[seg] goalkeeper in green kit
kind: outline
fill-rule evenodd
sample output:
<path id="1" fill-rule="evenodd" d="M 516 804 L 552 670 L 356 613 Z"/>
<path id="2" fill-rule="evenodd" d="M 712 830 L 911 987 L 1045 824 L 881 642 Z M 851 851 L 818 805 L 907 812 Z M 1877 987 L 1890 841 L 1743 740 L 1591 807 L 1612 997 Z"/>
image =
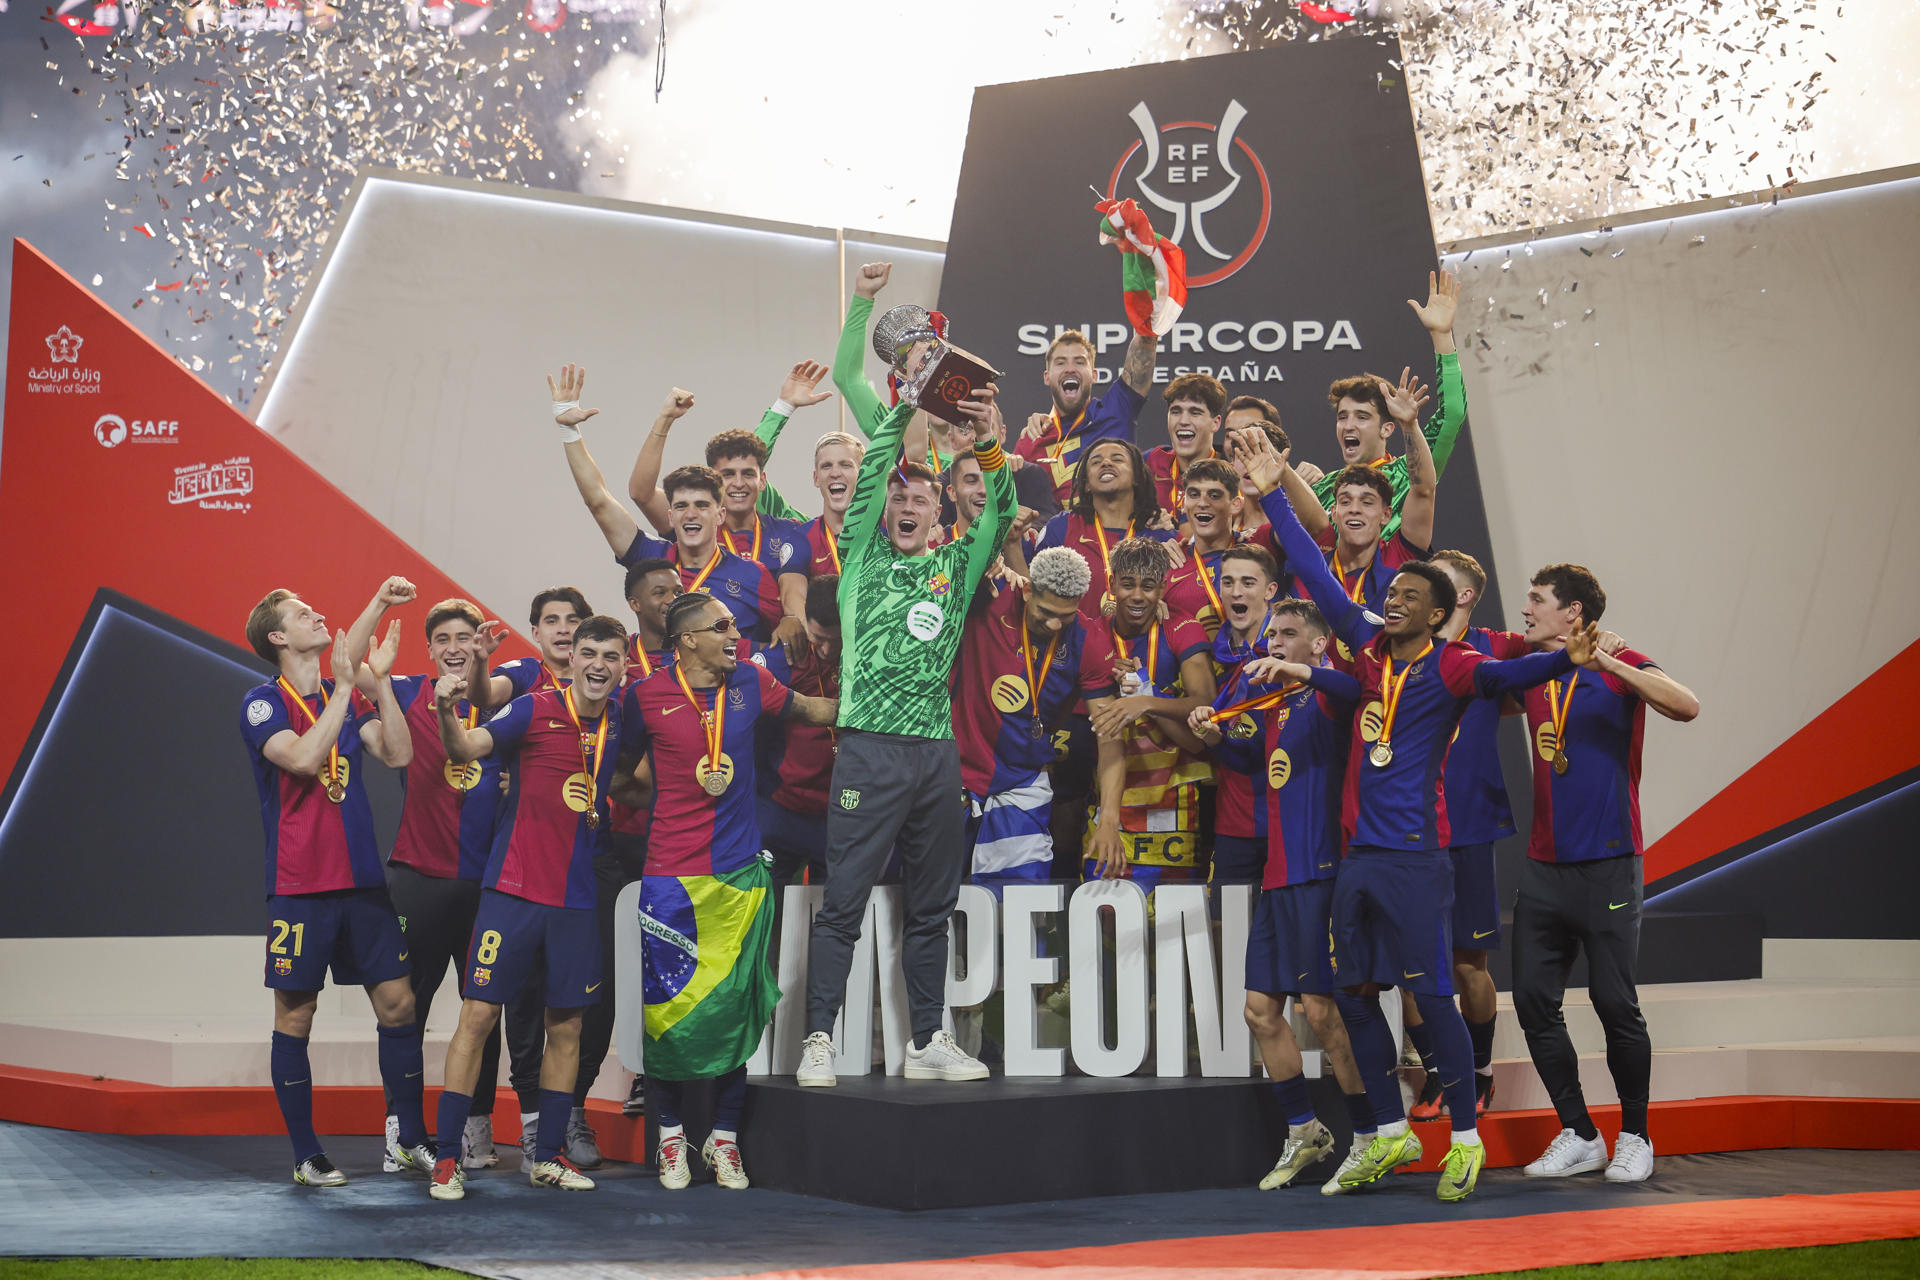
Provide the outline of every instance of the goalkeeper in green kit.
<path id="1" fill-rule="evenodd" d="M 984 1080 L 988 1068 L 961 1050 L 944 1028 L 949 923 L 967 862 L 959 758 L 952 731 L 949 681 L 969 603 L 1007 535 L 1016 511 L 1013 482 L 999 444 L 987 430 L 972 448 L 986 480 L 987 506 L 961 538 L 929 552 L 928 542 L 939 516 L 939 479 L 921 463 L 901 460 L 901 440 L 917 408 L 905 398 L 879 421 L 863 460 L 839 541 L 843 567 L 839 589 L 843 648 L 838 750 L 828 800 L 826 897 L 812 924 L 807 990 L 807 1032 L 796 1082 L 804 1087 L 835 1085 L 832 1036 L 872 887 L 895 848 L 901 857 L 904 903 L 903 960 L 912 1031 L 904 1071 L 909 1079 Z M 910 372 L 917 367 L 938 335 L 909 326 L 890 358 Z M 990 388 L 961 409 L 984 422 L 992 409 Z"/>

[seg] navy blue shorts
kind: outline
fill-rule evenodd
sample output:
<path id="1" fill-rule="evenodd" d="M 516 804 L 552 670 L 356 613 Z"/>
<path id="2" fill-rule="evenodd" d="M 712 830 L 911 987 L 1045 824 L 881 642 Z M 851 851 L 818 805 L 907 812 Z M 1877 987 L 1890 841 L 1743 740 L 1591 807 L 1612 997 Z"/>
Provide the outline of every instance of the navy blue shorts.
<path id="1" fill-rule="evenodd" d="M 1210 879 L 1214 886 L 1261 884 L 1264 876 L 1268 850 L 1266 839 L 1261 837 L 1244 837 L 1216 834 L 1214 838 Z"/>
<path id="2" fill-rule="evenodd" d="M 1260 891 L 1254 902 L 1246 958 L 1246 989 L 1271 995 L 1330 994 L 1336 989 L 1331 934 L 1331 913 L 1335 882 L 1331 878 Z"/>
<path id="3" fill-rule="evenodd" d="M 808 814 L 792 811 L 763 796 L 758 801 L 758 815 L 763 849 L 773 855 L 773 879 L 780 884 L 799 883 L 803 870 L 812 884 L 824 883 L 826 875 L 826 813 Z"/>
<path id="4" fill-rule="evenodd" d="M 1498 950 L 1501 945 L 1501 920 L 1493 844 L 1482 843 L 1453 847 L 1449 851 L 1453 864 L 1454 895 L 1451 921 L 1454 945 L 1463 950 Z"/>
<path id="5" fill-rule="evenodd" d="M 1453 881 L 1453 862 L 1444 851 L 1420 852 L 1354 847 L 1340 863 L 1331 908 L 1337 981 L 1344 987 L 1368 982 L 1400 987 L 1418 994 L 1451 996 Z"/>
<path id="6" fill-rule="evenodd" d="M 386 887 L 343 890 L 309 895 L 272 895 L 267 899 L 271 918 L 266 939 L 265 986 L 275 990 L 318 991 L 324 988 L 328 969 L 338 986 L 370 986 L 410 974 L 409 949 Z"/>
<path id="7" fill-rule="evenodd" d="M 520 995 L 531 977 L 544 973 L 544 1005 L 550 1009 L 571 1009 L 597 1003 L 603 978 L 597 914 L 593 908 L 566 908 L 537 903 L 492 889 L 482 891 L 467 962 L 464 997 L 501 1005 Z"/>

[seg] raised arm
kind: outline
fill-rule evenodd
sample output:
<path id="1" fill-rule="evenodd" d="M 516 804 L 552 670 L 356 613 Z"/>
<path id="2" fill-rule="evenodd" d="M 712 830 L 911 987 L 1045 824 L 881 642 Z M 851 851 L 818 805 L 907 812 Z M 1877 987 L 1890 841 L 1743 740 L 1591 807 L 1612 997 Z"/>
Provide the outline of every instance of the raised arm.
<path id="1" fill-rule="evenodd" d="M 1429 295 L 1424 307 L 1411 298 L 1407 302 L 1431 336 L 1436 362 L 1437 401 L 1434 412 L 1422 431 L 1430 446 L 1436 477 L 1443 474 L 1465 420 L 1466 402 L 1452 329 L 1456 314 L 1460 288 L 1458 277 L 1449 271 L 1429 274 Z"/>
<path id="2" fill-rule="evenodd" d="M 770 457 L 787 423 L 796 409 L 816 404 L 831 398 L 831 392 L 815 392 L 816 385 L 827 372 L 827 366 L 810 361 L 796 363 L 785 377 L 776 400 L 763 415 L 755 430 L 756 437 L 767 446 Z M 806 519 L 805 515 L 790 504 L 772 483 L 768 482 L 763 488 L 756 505 L 760 514 L 785 519 Z"/>
<path id="3" fill-rule="evenodd" d="M 489 673 L 491 657 L 504 638 L 507 628 L 501 621 L 490 619 L 482 623 L 475 636 L 475 663 L 483 678 L 466 690 L 471 707 L 479 718 L 484 719 L 491 708 L 505 703 L 514 695 L 513 682 L 507 676 Z"/>
<path id="4" fill-rule="evenodd" d="M 1012 475 L 999 442 L 989 435 L 973 444 L 974 456 L 984 475 L 987 503 L 979 518 L 971 523 L 959 542 L 965 591 L 970 595 L 996 557 L 1000 556 L 1017 511 Z M 975 398 L 983 396 L 990 402 L 990 387 L 980 389 Z"/>
<path id="5" fill-rule="evenodd" d="M 578 399 L 584 388 L 585 369 L 568 363 L 562 369 L 559 382 L 548 376 L 554 419 L 560 427 L 568 464 L 578 492 L 617 558 L 626 552 L 639 532 L 638 523 L 608 489 L 603 474 L 587 450 L 578 430 L 578 426 L 597 414 L 598 409 L 581 409 Z"/>
<path id="6" fill-rule="evenodd" d="M 847 314 L 832 368 L 832 379 L 863 435 L 875 436 L 880 422 L 888 411 L 881 397 L 865 373 L 868 328 L 877 294 L 887 283 L 891 269 L 891 263 L 863 264 L 855 280 L 855 294 L 849 301 Z"/>
<path id="7" fill-rule="evenodd" d="M 349 654 L 357 664 L 364 664 L 379 622 L 388 609 L 415 600 L 417 589 L 404 577 L 392 576 L 383 583 L 367 606 L 347 631 Z M 375 695 L 374 682 L 368 670 L 361 668 L 357 671 L 355 687 L 370 698 Z"/>
<path id="8" fill-rule="evenodd" d="M 276 733 L 261 747 L 265 758 L 282 770 L 300 777 L 315 777 L 329 758 L 349 712 L 357 665 L 350 656 L 346 631 L 336 631 L 331 657 L 331 669 L 335 683 L 334 691 L 317 720 L 303 732 L 289 728 Z"/>
<path id="9" fill-rule="evenodd" d="M 1152 386 L 1157 358 L 1157 337 L 1136 333 L 1129 343 L 1120 377 L 1136 394 L 1145 397 Z"/>
<path id="10" fill-rule="evenodd" d="M 1507 660 L 1485 659 L 1472 666 L 1472 690 L 1455 690 L 1484 698 L 1494 698 L 1517 693 L 1571 673 L 1576 665 L 1587 665 L 1598 653 L 1598 628 L 1587 623 L 1569 635 L 1565 648 L 1536 652 Z"/>
<path id="11" fill-rule="evenodd" d="M 886 502 L 887 477 L 899 462 L 899 445 L 906 421 L 915 411 L 911 404 L 903 402 L 882 418 L 873 433 L 871 442 L 863 458 L 843 525 L 840 543 L 849 550 L 842 557 L 856 550 L 863 550 L 878 530 Z"/>
<path id="12" fill-rule="evenodd" d="M 674 423 L 693 407 L 694 395 L 675 386 L 666 398 L 637 456 L 628 484 L 629 495 L 656 530 L 668 535 L 671 528 L 671 515 L 665 497 L 659 492 L 658 484 L 663 463 L 664 449 Z M 625 554 L 627 545 L 615 549 L 616 556 Z"/>
<path id="13" fill-rule="evenodd" d="M 405 769 L 413 757 L 412 735 L 397 702 L 390 677 L 397 658 L 402 623 L 396 619 L 390 625 L 382 644 L 370 654 L 366 663 L 360 670 L 362 675 L 371 677 L 377 717 L 361 727 L 362 742 L 367 751 L 383 763 L 395 769 Z"/>
<path id="14" fill-rule="evenodd" d="M 1615 677 L 1651 708 L 1666 718 L 1683 723 L 1692 721 L 1700 713 L 1700 704 L 1696 695 L 1657 667 L 1638 667 L 1623 662 L 1598 645 L 1593 660 L 1584 665 L 1597 672 Z"/>
<path id="15" fill-rule="evenodd" d="M 1370 619 L 1365 610 L 1351 599 L 1327 565 L 1322 551 L 1300 522 L 1280 483 L 1285 466 L 1262 431 L 1238 431 L 1230 445 L 1251 479 L 1262 492 L 1261 503 L 1287 561 L 1288 568 L 1307 586 L 1310 595 L 1327 619 L 1334 634 L 1356 649 L 1371 640 L 1382 624 Z"/>
<path id="16" fill-rule="evenodd" d="M 1391 415 L 1406 439 L 1409 488 L 1402 506 L 1399 534 L 1409 543 L 1424 552 L 1432 547 L 1437 491 L 1437 473 L 1427 439 L 1418 422 L 1418 410 L 1427 400 L 1427 389 L 1404 367 L 1398 387 L 1382 379 L 1376 379 Z"/>

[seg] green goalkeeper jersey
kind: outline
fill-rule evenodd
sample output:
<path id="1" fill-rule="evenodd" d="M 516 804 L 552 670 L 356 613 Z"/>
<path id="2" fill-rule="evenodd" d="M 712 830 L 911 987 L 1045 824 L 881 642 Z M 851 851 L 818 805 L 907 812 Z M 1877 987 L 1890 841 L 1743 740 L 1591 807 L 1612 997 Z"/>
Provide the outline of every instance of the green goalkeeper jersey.
<path id="1" fill-rule="evenodd" d="M 1014 485 L 997 443 L 975 449 L 986 479 L 987 507 L 959 539 L 918 557 L 901 554 L 886 535 L 882 520 L 890 476 L 898 462 L 901 439 L 915 406 L 904 401 L 879 421 L 864 457 L 839 542 L 843 565 L 839 590 L 843 645 L 838 725 L 843 728 L 939 739 L 952 737 L 949 677 L 960 646 L 962 626 L 976 588 L 1004 542 L 1015 513 Z"/>
<path id="2" fill-rule="evenodd" d="M 1436 479 L 1443 475 L 1465 419 L 1466 400 L 1456 352 L 1436 355 L 1437 403 L 1433 414 L 1422 429 L 1434 459 Z M 1401 523 L 1401 511 L 1410 486 L 1407 461 L 1403 453 L 1384 458 L 1375 464 L 1388 481 L 1393 493 L 1393 512 L 1381 535 L 1383 544 L 1397 532 Z M 1330 511 L 1336 496 L 1335 483 L 1339 472 L 1337 468 L 1312 486 L 1323 507 Z"/>

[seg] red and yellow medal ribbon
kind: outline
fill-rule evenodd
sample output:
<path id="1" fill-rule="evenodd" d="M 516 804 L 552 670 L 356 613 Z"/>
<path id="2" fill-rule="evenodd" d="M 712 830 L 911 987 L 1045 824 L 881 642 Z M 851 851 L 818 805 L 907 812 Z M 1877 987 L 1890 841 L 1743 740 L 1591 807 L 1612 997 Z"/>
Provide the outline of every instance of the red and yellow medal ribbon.
<path id="1" fill-rule="evenodd" d="M 841 558 L 837 549 L 837 538 L 823 514 L 820 523 L 821 531 L 826 543 L 834 568 L 836 575 L 843 573 Z"/>
<path id="2" fill-rule="evenodd" d="M 1147 636 L 1147 652 L 1146 661 L 1148 686 L 1157 693 L 1159 688 L 1157 680 L 1157 659 L 1159 646 L 1160 624 L 1157 620 L 1151 627 Z"/>
<path id="3" fill-rule="evenodd" d="M 1263 709 L 1280 703 L 1306 686 L 1302 682 L 1293 682 L 1280 689 L 1242 700 L 1212 713 L 1209 718 L 1213 723 L 1222 723 L 1232 719 L 1243 712 Z"/>
<path id="4" fill-rule="evenodd" d="M 1433 643 L 1430 639 L 1419 655 L 1409 663 L 1396 681 L 1393 671 L 1393 659 L 1390 651 L 1383 652 L 1382 661 L 1382 687 L 1381 692 L 1382 724 L 1378 744 L 1390 746 L 1391 733 L 1405 683 L 1413 667 L 1433 650 Z"/>
<path id="5" fill-rule="evenodd" d="M 1184 508 L 1184 495 L 1180 480 L 1181 469 L 1179 459 L 1175 456 L 1170 463 L 1171 507 L 1176 523 Z"/>
<path id="6" fill-rule="evenodd" d="M 563 704 L 578 735 L 583 773 L 587 781 L 589 813 L 593 812 L 597 799 L 597 768 L 603 757 L 610 718 L 607 709 L 603 708 L 596 731 L 590 734 L 583 727 L 569 687 L 562 690 Z"/>
<path id="7" fill-rule="evenodd" d="M 1057 449 L 1048 455 L 1050 464 L 1057 468 L 1063 464 L 1064 454 L 1072 432 L 1077 431 L 1088 416 L 1088 410 L 1083 409 L 1069 428 L 1062 428 L 1057 407 L 1049 412 L 1054 428 L 1057 433 Z"/>
<path id="8" fill-rule="evenodd" d="M 1092 522 L 1096 540 L 1101 552 L 1103 570 L 1110 570 L 1111 551 L 1107 541 L 1103 523 L 1096 515 Z M 1135 534 L 1137 520 L 1130 517 L 1125 535 L 1126 540 L 1132 538 Z"/>
<path id="9" fill-rule="evenodd" d="M 745 555 L 747 559 L 758 561 L 761 553 L 763 528 L 760 516 L 756 511 L 753 521 L 750 552 Z M 734 532 L 723 526 L 721 530 L 722 539 L 727 550 L 737 555 L 742 554 L 734 541 Z M 689 590 L 698 589 L 697 585 Z"/>
<path id="10" fill-rule="evenodd" d="M 1343 568 L 1340 562 L 1337 544 L 1332 552 L 1331 567 L 1351 601 L 1364 607 L 1363 595 L 1368 565 L 1358 570 L 1351 585 L 1347 581 L 1348 571 Z"/>
<path id="11" fill-rule="evenodd" d="M 339 753 L 338 734 L 329 749 L 328 761 L 322 781 L 326 786 L 343 785 L 344 771 Z M 304 699 L 283 676 L 277 677 L 277 684 L 300 708 L 308 720 L 310 729 L 317 726 L 317 718 L 307 705 Z M 331 700 L 324 681 L 320 681 L 320 695 L 323 702 L 323 714 Z"/>
<path id="12" fill-rule="evenodd" d="M 1226 621 L 1224 609 L 1210 570 L 1206 563 L 1204 554 L 1198 550 L 1197 539 L 1189 539 L 1189 548 L 1197 573 L 1198 580 L 1204 589 L 1214 611 L 1215 616 L 1223 625 Z"/>
<path id="13" fill-rule="evenodd" d="M 1050 637 L 1037 684 L 1034 673 L 1033 651 L 1030 641 L 1027 617 L 1023 609 L 1021 624 L 1021 646 L 1033 716 L 1037 722 L 1041 717 L 1040 700 L 1041 688 L 1049 677 L 1056 654 L 1056 648 L 1059 637 L 1058 632 Z"/>
<path id="14" fill-rule="evenodd" d="M 722 554 L 722 547 L 720 543 L 716 542 L 715 548 L 708 562 L 699 572 L 693 581 L 685 586 L 685 591 L 689 593 L 700 590 L 704 582 L 720 562 Z M 681 566 L 683 574 L 686 566 Z"/>
<path id="15" fill-rule="evenodd" d="M 654 670 L 650 659 L 639 637 L 635 636 L 630 642 L 630 652 L 632 657 L 642 669 L 643 678 L 650 677 Z"/>
<path id="16" fill-rule="evenodd" d="M 1577 669 L 1568 680 L 1563 698 L 1560 691 L 1561 687 L 1558 680 L 1549 681 L 1546 687 L 1545 694 L 1553 727 L 1556 754 L 1564 754 L 1566 750 L 1565 728 L 1571 706 L 1571 699 L 1579 678 Z"/>
<path id="17" fill-rule="evenodd" d="M 674 671 L 677 682 L 700 718 L 703 726 L 703 734 L 708 746 L 706 757 L 709 773 L 720 769 L 726 708 L 725 683 L 715 687 L 713 711 L 709 712 L 702 707 L 687 680 L 682 666 L 676 664 Z M 704 776 L 700 780 L 704 784 Z"/>

